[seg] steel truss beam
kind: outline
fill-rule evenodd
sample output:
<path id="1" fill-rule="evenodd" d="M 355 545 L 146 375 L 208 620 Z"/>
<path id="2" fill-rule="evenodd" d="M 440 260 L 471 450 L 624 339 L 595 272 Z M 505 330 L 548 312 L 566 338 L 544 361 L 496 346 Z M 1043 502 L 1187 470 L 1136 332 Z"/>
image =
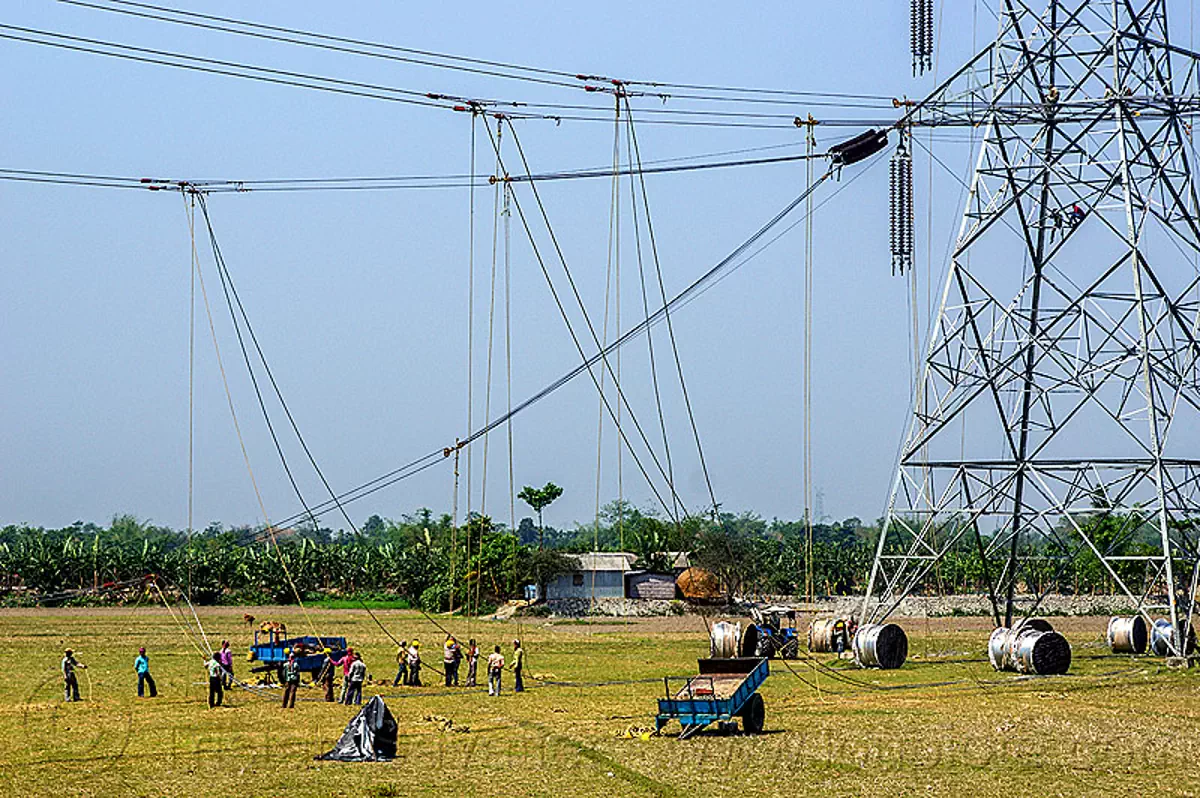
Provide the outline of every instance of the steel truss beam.
<path id="1" fill-rule="evenodd" d="M 1200 206 L 1192 176 L 1190 115 L 1200 112 L 1199 55 L 1169 44 L 1164 0 L 1052 0 L 1038 13 L 1025 0 L 1002 0 L 998 38 L 908 113 L 902 126 L 971 125 L 982 129 L 983 137 L 916 397 L 862 611 L 862 621 L 882 620 L 925 583 L 947 553 L 968 545 L 981 559 L 997 624 L 1035 613 L 1053 576 L 1080 558 L 1091 558 L 1148 619 L 1152 611 L 1168 615 L 1180 640 L 1186 640 L 1196 607 L 1200 565 L 1200 401 Z M 1017 592 L 1031 592 L 1034 600 L 1018 609 Z"/>

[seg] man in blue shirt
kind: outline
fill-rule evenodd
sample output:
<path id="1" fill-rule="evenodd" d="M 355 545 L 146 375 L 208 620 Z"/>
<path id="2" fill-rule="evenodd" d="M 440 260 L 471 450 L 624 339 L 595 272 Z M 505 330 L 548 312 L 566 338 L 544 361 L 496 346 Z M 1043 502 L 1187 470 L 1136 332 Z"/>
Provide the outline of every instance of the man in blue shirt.
<path id="1" fill-rule="evenodd" d="M 135 660 L 134 665 L 138 680 L 137 687 L 137 693 L 139 698 L 143 698 L 145 689 L 148 685 L 149 690 L 149 694 L 151 698 L 157 697 L 157 691 L 155 682 L 149 670 L 149 660 L 144 647 L 140 647 L 138 656 Z"/>

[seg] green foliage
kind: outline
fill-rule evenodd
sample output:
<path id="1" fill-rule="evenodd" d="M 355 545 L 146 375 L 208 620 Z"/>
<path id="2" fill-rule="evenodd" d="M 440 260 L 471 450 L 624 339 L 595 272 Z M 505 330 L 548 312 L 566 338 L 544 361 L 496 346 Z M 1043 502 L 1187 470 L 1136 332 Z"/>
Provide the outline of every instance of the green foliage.
<path id="1" fill-rule="evenodd" d="M 563 494 L 563 489 L 552 482 L 548 483 L 540 489 L 525 485 L 518 494 L 518 498 L 530 506 L 538 514 L 538 545 L 541 549 L 544 544 L 543 510 Z"/>
<path id="2" fill-rule="evenodd" d="M 689 517 L 676 524 L 620 500 L 604 506 L 598 521 L 563 532 L 539 526 L 540 541 L 526 518 L 518 533 L 477 513 L 456 530 L 450 516 L 423 509 L 395 520 L 372 516 L 357 535 L 311 525 L 277 533 L 277 544 L 257 528 L 227 528 L 215 522 L 192 536 L 121 514 L 106 527 L 79 522 L 57 530 L 16 524 L 0 528 L 0 602 L 7 606 L 30 605 L 49 598 L 58 603 L 87 604 L 115 600 L 105 593 L 77 593 L 154 574 L 190 593 L 200 604 L 296 603 L 298 593 L 307 601 L 356 603 L 354 596 L 421 607 L 429 611 L 492 606 L 521 595 L 524 584 L 544 585 L 574 568 L 567 552 L 622 549 L 636 554 L 636 567 L 669 574 L 672 564 L 667 552 L 688 552 L 694 564 L 714 572 L 727 595 L 803 594 L 812 568 L 812 582 L 818 595 L 845 595 L 864 591 L 879 529 L 856 518 L 812 526 L 812 558 L 808 554 L 808 528 L 803 521 L 775 519 L 769 522 L 754 514 L 721 514 L 718 519 Z M 1021 592 L 1118 593 L 1116 578 L 1081 542 L 1064 552 L 1026 540 L 1018 587 Z M 1158 543 L 1154 521 L 1137 512 L 1116 512 L 1098 502 L 1092 511 L 1060 521 L 1062 541 L 1079 541 L 1071 526 L 1078 523 L 1105 554 L 1133 555 L 1150 553 Z M 926 579 L 924 589 L 941 592 L 980 593 L 996 575 L 985 570 L 973 534 L 963 535 Z M 1152 576 L 1144 560 L 1115 563 L 1115 575 L 1134 590 L 1142 590 Z M 1195 533 L 1193 521 L 1174 524 L 1172 534 Z M 948 518 L 947 531 L 965 521 Z"/>

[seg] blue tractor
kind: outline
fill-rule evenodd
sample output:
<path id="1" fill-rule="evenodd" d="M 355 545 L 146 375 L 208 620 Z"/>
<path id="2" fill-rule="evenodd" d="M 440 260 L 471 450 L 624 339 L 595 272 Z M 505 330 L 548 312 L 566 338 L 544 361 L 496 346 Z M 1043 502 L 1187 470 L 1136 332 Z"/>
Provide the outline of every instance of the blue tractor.
<path id="1" fill-rule="evenodd" d="M 752 615 L 758 634 L 755 656 L 771 658 L 778 656 L 784 659 L 796 659 L 799 655 L 799 639 L 796 628 L 796 610 L 783 606 L 770 606 L 763 608 L 753 608 Z"/>

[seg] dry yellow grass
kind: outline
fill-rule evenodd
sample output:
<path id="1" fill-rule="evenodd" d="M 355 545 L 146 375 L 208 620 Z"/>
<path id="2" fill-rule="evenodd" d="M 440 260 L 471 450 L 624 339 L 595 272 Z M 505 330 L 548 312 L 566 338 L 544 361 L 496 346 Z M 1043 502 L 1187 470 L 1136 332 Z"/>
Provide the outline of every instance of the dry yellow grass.
<path id="1" fill-rule="evenodd" d="M 838 664 L 846 676 L 874 687 L 846 683 L 799 661 L 792 666 L 819 691 L 776 664 L 764 689 L 768 733 L 758 737 L 701 735 L 682 742 L 669 735 L 644 741 L 616 737 L 628 725 L 651 725 L 662 682 L 583 687 L 534 686 L 523 695 L 505 694 L 496 700 L 479 691 L 446 691 L 429 670 L 424 690 L 380 687 L 400 725 L 399 758 L 388 765 L 313 762 L 334 741 L 353 711 L 311 700 L 315 691 L 305 688 L 295 711 L 235 688 L 228 707 L 209 711 L 199 654 L 162 609 L 136 610 L 14 610 L 0 612 L 0 627 L 10 663 L 0 681 L 0 784 L 8 795 L 334 796 L 445 795 L 763 795 L 1196 795 L 1200 790 L 1200 673 L 1167 671 L 1158 660 L 1110 656 L 1101 643 L 1104 619 L 1076 619 L 1059 624 L 1074 645 L 1075 663 L 1070 676 L 1023 680 L 993 673 L 982 656 L 988 623 L 973 619 L 907 623 L 914 656 L 901 672 L 863 672 Z M 648 679 L 688 673 L 707 646 L 701 621 L 685 618 L 605 625 L 532 622 L 521 627 L 533 671 L 574 683 Z M 322 632 L 344 634 L 361 650 L 375 678 L 393 677 L 393 645 L 363 611 L 329 610 L 311 613 Z M 379 615 L 396 636 L 421 638 L 428 654 L 437 652 L 443 635 L 418 613 L 384 612 Z M 73 646 L 89 670 L 80 674 L 85 701 L 64 705 L 56 666 L 65 646 Z M 229 637 L 243 653 L 249 636 L 238 608 L 201 613 L 210 641 Z M 140 644 L 148 647 L 161 697 L 138 701 L 131 663 Z M 469 631 L 486 646 L 511 643 L 517 624 L 474 622 Z M 303 616 L 293 609 L 258 608 L 253 615 L 285 620 L 294 631 L 307 628 Z M 445 732 L 426 715 L 438 715 L 470 727 L 469 733 Z M 455 619 L 452 631 L 466 636 L 467 622 Z"/>

